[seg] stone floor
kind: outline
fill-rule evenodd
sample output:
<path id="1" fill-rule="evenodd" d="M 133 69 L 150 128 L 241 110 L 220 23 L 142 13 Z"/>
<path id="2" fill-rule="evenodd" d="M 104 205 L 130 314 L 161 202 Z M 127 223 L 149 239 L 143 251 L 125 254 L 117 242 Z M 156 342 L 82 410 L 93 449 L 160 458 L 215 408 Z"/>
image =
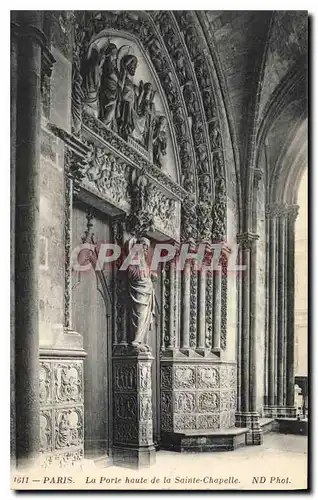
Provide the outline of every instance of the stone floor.
<path id="1" fill-rule="evenodd" d="M 206 489 L 211 490 L 222 489 L 241 490 L 258 489 L 262 490 L 275 489 L 305 489 L 307 485 L 307 437 L 303 436 L 269 433 L 264 436 L 264 443 L 260 446 L 248 446 L 230 452 L 198 453 L 181 453 L 166 451 L 160 451 L 156 453 L 156 464 L 147 469 L 136 471 L 120 467 L 111 466 L 100 470 L 102 475 L 108 478 L 115 477 L 122 478 L 121 484 L 117 485 L 116 489 L 168 489 L 191 490 Z M 106 483 L 100 488 L 109 489 Z"/>

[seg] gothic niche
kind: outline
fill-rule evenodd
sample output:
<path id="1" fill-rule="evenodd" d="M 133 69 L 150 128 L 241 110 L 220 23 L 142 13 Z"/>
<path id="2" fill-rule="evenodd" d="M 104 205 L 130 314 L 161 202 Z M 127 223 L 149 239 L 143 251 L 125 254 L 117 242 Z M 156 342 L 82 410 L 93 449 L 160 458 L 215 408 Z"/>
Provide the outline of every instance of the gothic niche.
<path id="1" fill-rule="evenodd" d="M 84 38 L 82 44 L 80 68 L 80 78 L 77 74 L 76 86 L 73 83 L 73 94 L 76 89 L 76 95 L 72 97 L 74 105 L 82 100 L 84 113 L 101 121 L 109 129 L 117 134 L 161 169 L 168 160 L 168 128 L 163 106 L 151 74 L 144 63 L 137 47 L 134 43 L 123 39 L 107 36 L 102 32 L 98 35 L 93 36 L 89 42 Z M 77 119 L 76 123 L 73 123 L 73 129 L 78 129 L 78 122 L 79 112 L 73 112 L 73 122 Z"/>

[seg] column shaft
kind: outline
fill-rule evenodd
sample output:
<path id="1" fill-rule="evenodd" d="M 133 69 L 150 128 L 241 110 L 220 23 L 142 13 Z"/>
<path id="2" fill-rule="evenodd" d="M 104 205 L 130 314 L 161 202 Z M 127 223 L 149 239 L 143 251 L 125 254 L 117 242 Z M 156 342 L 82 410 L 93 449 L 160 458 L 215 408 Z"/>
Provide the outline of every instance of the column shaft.
<path id="1" fill-rule="evenodd" d="M 277 402 L 278 406 L 283 406 L 284 402 L 284 354 L 285 348 L 284 344 L 285 326 L 285 250 L 285 216 L 281 215 L 279 219 L 278 228 L 278 243 L 279 245 L 278 249 L 279 253 L 278 264 L 278 285 L 277 290 L 278 320 L 278 332 L 277 355 Z"/>
<path id="2" fill-rule="evenodd" d="M 286 405 L 293 407 L 294 405 L 294 387 L 295 383 L 294 378 L 294 325 L 295 321 L 294 308 L 294 301 L 295 285 L 294 281 L 295 267 L 295 215 L 297 215 L 297 207 L 296 211 L 290 215 L 288 219 L 287 234 L 287 297 L 287 357 L 286 362 L 287 390 Z"/>
<path id="3" fill-rule="evenodd" d="M 191 270 L 190 263 L 186 261 L 184 268 L 182 272 L 182 327 L 181 344 L 181 348 L 189 348 L 190 336 L 190 286 Z"/>
<path id="4" fill-rule="evenodd" d="M 249 336 L 250 314 L 250 248 L 242 248 L 243 258 L 243 265 L 246 266 L 243 274 L 242 291 L 242 347 L 241 352 L 242 356 L 241 361 L 242 363 L 241 388 L 241 411 L 245 412 L 249 412 L 249 357 L 250 345 L 249 347 L 250 340 Z"/>
<path id="5" fill-rule="evenodd" d="M 175 261 L 171 261 L 169 266 L 170 284 L 170 299 L 169 322 L 169 343 L 168 348 L 173 349 L 175 346 L 175 312 L 176 290 L 176 265 Z"/>
<path id="6" fill-rule="evenodd" d="M 214 350 L 221 350 L 221 286 L 222 272 L 215 270 L 213 273 L 213 342 L 212 346 Z"/>
<path id="7" fill-rule="evenodd" d="M 19 75 L 17 99 L 16 206 L 15 229 L 16 233 L 15 248 L 15 315 L 16 413 L 16 450 L 18 465 L 35 456 L 39 449 L 40 416 L 39 395 L 39 347 L 38 324 L 38 265 L 39 207 L 40 125 L 41 118 L 40 113 L 41 106 L 40 97 L 41 50 L 37 40 L 30 34 L 22 37 L 19 42 L 18 71 Z M 20 12 L 19 21 L 23 29 L 41 28 L 41 14 L 36 11 Z"/>
<path id="8" fill-rule="evenodd" d="M 200 350 L 205 348 L 206 326 L 206 270 L 203 265 L 202 268 L 199 272 L 199 285 L 198 318 L 199 325 L 198 330 L 198 335 L 197 346 Z"/>
<path id="9" fill-rule="evenodd" d="M 269 220 L 269 233 L 268 237 L 269 251 L 269 270 L 268 279 L 269 299 L 268 337 L 268 382 L 268 405 L 275 405 L 275 387 L 277 383 L 275 379 L 276 345 L 276 266 L 276 218 L 274 217 Z"/>
<path id="10" fill-rule="evenodd" d="M 256 242 L 251 242 L 250 259 L 250 343 L 249 384 L 249 411 L 253 412 L 257 412 L 257 365 L 256 363 L 257 357 L 256 348 L 257 350 L 256 333 L 257 326 L 256 323 L 257 301 L 256 282 L 257 277 L 256 250 Z"/>

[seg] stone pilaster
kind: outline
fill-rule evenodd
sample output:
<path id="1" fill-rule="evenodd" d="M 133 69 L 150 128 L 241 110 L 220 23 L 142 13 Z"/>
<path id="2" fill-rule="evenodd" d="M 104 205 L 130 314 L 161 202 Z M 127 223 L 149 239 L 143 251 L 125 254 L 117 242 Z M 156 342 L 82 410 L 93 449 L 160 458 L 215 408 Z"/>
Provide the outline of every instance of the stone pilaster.
<path id="1" fill-rule="evenodd" d="M 131 347 L 121 349 L 117 346 L 113 358 L 113 385 L 114 415 L 113 424 L 114 428 L 113 455 L 113 461 L 114 465 L 132 468 L 146 467 L 155 463 L 155 451 L 153 439 L 152 400 L 152 388 L 151 367 L 153 359 L 150 353 L 142 353 L 134 351 Z"/>
<path id="2" fill-rule="evenodd" d="M 277 267 L 277 308 L 278 312 L 277 317 L 277 405 L 280 407 L 284 406 L 284 365 L 285 343 L 285 299 L 286 301 L 285 292 L 285 283 L 286 235 L 286 220 L 285 207 L 283 206 L 279 214 L 277 229 L 278 256 Z"/>
<path id="3" fill-rule="evenodd" d="M 242 264 L 245 268 L 242 277 L 242 289 L 241 344 L 241 357 L 240 361 L 241 369 L 241 395 L 240 406 L 236 415 L 236 427 L 248 427 L 249 430 L 246 436 L 246 444 L 251 445 L 257 445 L 262 443 L 262 434 L 259 422 L 259 415 L 256 410 L 256 387 L 257 385 L 256 348 L 255 322 L 251 321 L 256 312 L 256 305 L 255 300 L 251 297 L 256 295 L 255 264 L 255 242 L 258 238 L 258 235 L 251 233 L 243 233 L 237 236 L 237 241 L 241 246 Z"/>

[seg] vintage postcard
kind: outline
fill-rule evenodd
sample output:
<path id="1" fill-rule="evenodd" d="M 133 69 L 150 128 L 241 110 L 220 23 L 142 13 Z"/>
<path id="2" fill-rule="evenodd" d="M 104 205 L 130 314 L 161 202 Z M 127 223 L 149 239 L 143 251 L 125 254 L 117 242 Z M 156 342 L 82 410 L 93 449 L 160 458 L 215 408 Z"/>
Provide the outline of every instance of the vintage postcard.
<path id="1" fill-rule="evenodd" d="M 304 490 L 308 489 L 307 256 L 308 11 L 137 11 L 27 11 L 11 11 L 11 488 L 17 490 Z"/>

